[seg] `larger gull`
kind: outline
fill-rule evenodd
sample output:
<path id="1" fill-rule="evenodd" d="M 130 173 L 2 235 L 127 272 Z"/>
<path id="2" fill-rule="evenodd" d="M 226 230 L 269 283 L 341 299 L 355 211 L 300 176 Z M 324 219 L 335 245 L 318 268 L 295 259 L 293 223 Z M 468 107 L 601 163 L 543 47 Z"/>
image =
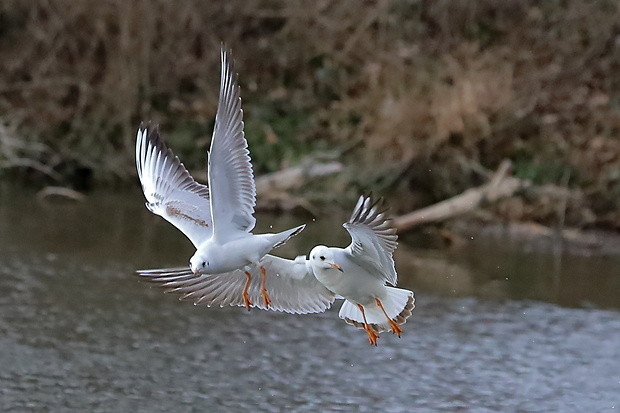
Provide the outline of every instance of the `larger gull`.
<path id="1" fill-rule="evenodd" d="M 283 244 L 293 236 L 302 231 L 305 225 L 275 234 L 251 234 L 255 224 L 254 211 L 256 193 L 247 142 L 244 136 L 241 105 L 239 90 L 226 51 L 222 49 L 221 56 L 222 69 L 219 102 L 208 160 L 208 186 L 197 183 L 179 160 L 160 138 L 158 128 L 141 126 L 137 134 L 136 149 L 137 169 L 149 210 L 167 220 L 187 236 L 197 249 L 190 259 L 189 268 L 162 269 L 138 271 L 139 275 L 160 283 L 167 288 L 183 294 L 182 298 L 193 298 L 196 302 L 211 305 L 244 305 L 248 310 L 254 306 L 298 313 L 323 311 L 331 305 L 333 294 L 315 280 L 304 264 L 268 255 L 271 250 Z M 257 267 L 261 274 L 260 295 L 262 302 L 258 302 L 258 288 L 255 279 Z M 267 281 L 267 267 L 274 274 Z"/>

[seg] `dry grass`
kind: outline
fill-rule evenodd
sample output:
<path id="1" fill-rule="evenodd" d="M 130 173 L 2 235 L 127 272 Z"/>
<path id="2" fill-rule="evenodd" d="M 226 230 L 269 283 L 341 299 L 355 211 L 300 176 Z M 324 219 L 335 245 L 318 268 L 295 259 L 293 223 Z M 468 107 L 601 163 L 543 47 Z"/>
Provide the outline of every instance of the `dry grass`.
<path id="1" fill-rule="evenodd" d="M 70 182 L 76 174 L 92 171 L 97 182 L 123 181 L 133 177 L 132 151 L 134 131 L 141 120 L 150 119 L 162 123 L 166 136 L 190 167 L 197 168 L 204 164 L 202 149 L 207 141 L 216 104 L 219 42 L 226 41 L 237 57 L 251 148 L 259 171 L 264 172 L 298 160 L 306 151 L 340 148 L 355 171 L 342 186 L 352 193 L 371 187 L 384 191 L 399 191 L 402 210 L 450 196 L 480 181 L 483 170 L 492 169 L 504 158 L 513 159 L 517 174 L 541 183 L 558 183 L 569 172 L 569 185 L 582 188 L 587 205 L 607 224 L 620 225 L 615 206 L 620 198 L 620 6 L 614 0 L 570 0 L 542 2 L 521 0 L 464 2 L 447 1 L 274 1 L 260 0 L 220 2 L 156 0 L 76 2 L 70 0 L 4 1 L 0 7 L 0 166 L 28 167 Z"/>

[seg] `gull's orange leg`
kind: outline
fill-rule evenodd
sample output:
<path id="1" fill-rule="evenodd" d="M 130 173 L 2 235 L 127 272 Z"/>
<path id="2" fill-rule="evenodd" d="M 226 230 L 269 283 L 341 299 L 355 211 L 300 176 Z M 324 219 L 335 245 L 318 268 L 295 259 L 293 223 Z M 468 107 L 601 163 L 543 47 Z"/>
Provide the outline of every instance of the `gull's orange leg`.
<path id="1" fill-rule="evenodd" d="M 379 299 L 375 298 L 376 302 L 386 317 L 387 318 L 392 330 L 393 334 L 397 334 L 400 338 L 400 335 L 403 331 L 401 327 L 392 320 L 387 314 L 382 304 Z"/>
<path id="2" fill-rule="evenodd" d="M 242 294 L 245 306 L 248 311 L 250 311 L 253 304 L 249 297 L 248 290 L 249 286 L 251 282 L 251 274 L 247 271 L 245 271 L 246 277 L 247 275 L 247 280 L 244 287 Z"/>
<path id="3" fill-rule="evenodd" d="M 261 274 L 262 277 L 261 282 L 261 292 L 266 308 L 270 308 L 269 307 L 271 303 L 271 300 L 268 294 L 267 295 L 266 282 L 266 269 L 262 266 L 260 266 Z"/>
<path id="4" fill-rule="evenodd" d="M 357 304 L 358 307 L 362 313 L 364 322 L 364 328 L 367 333 L 369 340 L 371 345 L 377 346 L 377 338 L 379 338 L 379 335 L 372 329 L 370 327 L 367 322 L 363 306 L 359 304 Z"/>

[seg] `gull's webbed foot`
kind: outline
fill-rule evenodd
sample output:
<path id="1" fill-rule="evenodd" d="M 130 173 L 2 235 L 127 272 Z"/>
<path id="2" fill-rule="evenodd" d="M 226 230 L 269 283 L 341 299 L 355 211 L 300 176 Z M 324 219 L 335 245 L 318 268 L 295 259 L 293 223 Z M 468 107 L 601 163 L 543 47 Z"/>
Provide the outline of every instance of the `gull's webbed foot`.
<path id="1" fill-rule="evenodd" d="M 250 273 L 246 271 L 245 273 L 247 277 L 247 281 L 246 282 L 243 290 L 242 295 L 244 302 L 244 304 L 247 310 L 250 311 L 253 304 L 249 297 L 248 290 L 249 286 L 251 282 L 251 275 Z"/>
<path id="2" fill-rule="evenodd" d="M 357 304 L 358 307 L 362 313 L 363 318 L 364 322 L 364 329 L 366 332 L 368 336 L 371 345 L 377 346 L 377 339 L 379 338 L 379 334 L 375 331 L 368 325 L 363 305 Z"/>
<path id="3" fill-rule="evenodd" d="M 368 326 L 365 326 L 364 328 L 367 334 L 371 345 L 377 346 L 377 339 L 379 338 L 379 334 L 374 331 L 373 329 Z"/>
<path id="4" fill-rule="evenodd" d="M 400 335 L 403 331 L 403 329 L 390 318 L 387 314 L 380 300 L 376 298 L 375 299 L 377 304 L 383 312 L 387 319 L 391 328 L 393 334 L 397 334 L 400 338 Z"/>
<path id="5" fill-rule="evenodd" d="M 268 294 L 267 295 L 266 282 L 266 271 L 264 267 L 260 265 L 261 274 L 262 278 L 261 279 L 261 294 L 263 298 L 266 309 L 267 307 L 268 309 L 271 304 L 271 300 Z"/>

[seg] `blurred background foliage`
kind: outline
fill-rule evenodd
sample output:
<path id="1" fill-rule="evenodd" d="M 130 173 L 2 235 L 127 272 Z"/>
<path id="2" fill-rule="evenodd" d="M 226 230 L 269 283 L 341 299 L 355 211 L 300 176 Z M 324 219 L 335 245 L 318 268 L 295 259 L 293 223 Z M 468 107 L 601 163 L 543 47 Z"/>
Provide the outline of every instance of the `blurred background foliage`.
<path id="1" fill-rule="evenodd" d="M 503 158 L 512 159 L 515 175 L 537 184 L 569 187 L 576 214 L 567 214 L 568 224 L 620 227 L 620 3 L 615 0 L 493 0 L 469 1 L 429 0 L 372 1 L 342 0 L 295 1 L 257 0 L 239 1 L 105 0 L 78 3 L 72 0 L 3 0 L 0 4 L 0 177 L 80 187 L 136 184 L 133 157 L 135 131 L 142 120 L 160 123 L 164 137 L 190 170 L 203 170 L 216 107 L 219 82 L 219 51 L 222 41 L 232 48 L 241 87 L 248 139 L 257 175 L 298 164 L 306 155 L 328 153 L 345 163 L 347 171 L 330 182 L 332 190 L 353 196 L 370 188 L 391 195 L 391 202 L 399 212 L 416 208 L 459 193 L 486 180 Z M 524 196 L 526 217 L 544 219 L 533 201 Z"/>

